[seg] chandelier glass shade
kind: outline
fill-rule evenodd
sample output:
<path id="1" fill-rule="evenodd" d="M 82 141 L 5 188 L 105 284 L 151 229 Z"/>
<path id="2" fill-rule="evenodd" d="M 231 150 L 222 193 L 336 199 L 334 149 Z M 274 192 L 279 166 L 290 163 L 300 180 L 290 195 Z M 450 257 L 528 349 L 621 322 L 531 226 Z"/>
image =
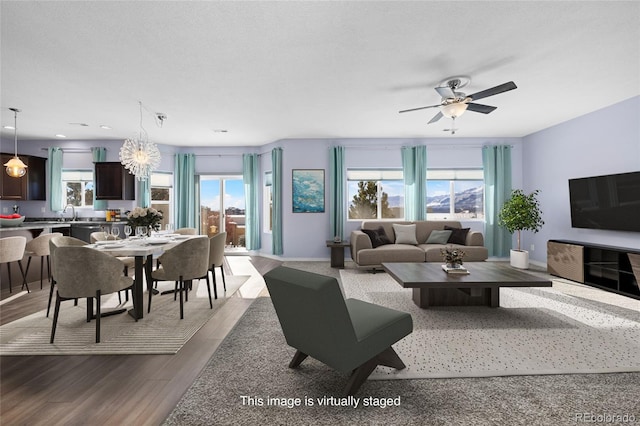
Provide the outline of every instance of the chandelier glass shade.
<path id="1" fill-rule="evenodd" d="M 147 134 L 142 125 L 142 104 L 140 101 L 140 133 L 137 137 L 126 139 L 119 152 L 120 161 L 129 172 L 135 175 L 138 180 L 142 180 L 149 179 L 153 170 L 160 166 L 161 156 L 156 144 L 148 140 Z"/>
<path id="2" fill-rule="evenodd" d="M 17 113 L 21 111 L 16 108 L 10 108 L 14 113 L 14 157 L 4 164 L 6 168 L 6 172 L 9 176 L 17 178 L 23 177 L 26 173 L 27 166 L 21 161 L 17 154 Z"/>

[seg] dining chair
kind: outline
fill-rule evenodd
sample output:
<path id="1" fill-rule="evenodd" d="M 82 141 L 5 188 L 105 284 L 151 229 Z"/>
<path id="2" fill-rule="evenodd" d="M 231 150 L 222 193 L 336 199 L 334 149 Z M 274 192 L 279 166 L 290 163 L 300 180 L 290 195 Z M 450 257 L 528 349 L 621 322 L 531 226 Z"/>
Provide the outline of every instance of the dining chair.
<path id="1" fill-rule="evenodd" d="M 94 244 L 99 241 L 106 241 L 114 238 L 108 233 L 103 231 L 98 231 L 90 233 L 90 240 L 92 244 Z M 130 269 L 134 271 L 135 265 L 135 257 L 115 257 L 123 263 L 124 267 L 124 272 L 125 276 L 129 276 L 128 272 Z M 129 301 L 129 292 L 125 290 L 125 301 Z M 120 293 L 118 293 L 119 302 L 122 303 Z M 121 240 L 121 237 L 115 237 L 115 240 Z"/>
<path id="2" fill-rule="evenodd" d="M 180 300 L 180 319 L 184 319 L 184 311 L 183 292 L 185 301 L 188 301 L 188 290 L 191 284 L 192 280 L 204 277 L 208 274 L 209 252 L 210 243 L 208 238 L 202 236 L 185 240 L 173 247 L 165 251 L 159 258 L 160 266 L 152 272 L 152 279 L 155 281 L 175 281 L 175 291 L 179 292 Z M 212 308 L 211 290 L 208 279 L 206 280 L 210 306 Z M 150 312 L 151 306 L 151 301 L 153 292 L 149 290 L 148 303 L 148 312 Z"/>
<path id="3" fill-rule="evenodd" d="M 57 287 L 56 301 L 50 343 L 53 344 L 55 336 L 61 301 L 80 298 L 87 298 L 87 303 L 93 303 L 93 299 L 96 298 L 96 343 L 100 343 L 101 300 L 102 296 L 130 288 L 133 284 L 133 279 L 124 275 L 122 264 L 118 259 L 100 251 L 76 246 L 57 247 L 53 261 Z M 79 269 L 78 265 L 83 265 Z"/>
<path id="4" fill-rule="evenodd" d="M 71 246 L 82 247 L 88 244 L 84 241 L 73 237 L 61 235 L 53 237 L 49 240 L 49 244 L 51 271 L 51 282 L 46 317 L 48 317 L 50 310 L 54 289 L 56 282 L 55 264 L 54 260 L 57 248 L 62 247 Z M 74 303 L 77 305 L 77 298 Z"/>
<path id="5" fill-rule="evenodd" d="M 21 261 L 24 255 L 26 244 L 26 237 L 20 236 L 16 236 L 12 237 L 0 238 L 0 264 L 7 263 L 9 287 L 10 293 L 12 292 L 12 287 L 11 262 L 17 262 L 23 279 L 22 288 L 26 287 L 28 292 L 29 290 L 25 273 L 23 269 Z"/>
<path id="6" fill-rule="evenodd" d="M 210 244 L 209 249 L 209 257 L 207 277 L 208 280 L 208 272 L 211 272 L 213 279 L 214 298 L 217 299 L 217 286 L 215 268 L 219 267 L 221 271 L 224 291 L 226 292 L 226 283 L 224 271 L 224 252 L 226 241 L 226 232 L 222 232 L 212 236 L 209 240 Z"/>
<path id="7" fill-rule="evenodd" d="M 49 241 L 50 239 L 58 236 L 62 236 L 62 233 L 55 233 L 42 234 L 26 243 L 25 252 L 25 256 L 29 256 L 25 270 L 25 278 L 28 274 L 28 273 L 32 257 L 40 257 L 40 278 L 41 290 L 43 287 L 43 279 L 44 261 L 46 257 L 48 276 L 48 282 L 51 282 L 51 275 L 50 252 Z"/>
<path id="8" fill-rule="evenodd" d="M 197 235 L 197 231 L 196 228 L 190 228 L 184 227 L 186 228 L 180 228 L 175 230 L 174 232 L 175 234 L 186 235 Z"/>

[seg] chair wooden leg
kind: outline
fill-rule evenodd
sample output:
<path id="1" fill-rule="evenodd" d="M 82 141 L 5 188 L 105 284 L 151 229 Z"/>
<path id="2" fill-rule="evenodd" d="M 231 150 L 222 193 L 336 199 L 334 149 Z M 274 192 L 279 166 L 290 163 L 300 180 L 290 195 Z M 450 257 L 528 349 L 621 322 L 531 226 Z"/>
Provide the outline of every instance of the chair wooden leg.
<path id="1" fill-rule="evenodd" d="M 60 306 L 60 297 L 58 293 L 56 291 L 56 301 L 54 311 L 54 315 L 51 334 L 50 340 L 50 344 L 53 344 L 54 342 L 55 333 L 57 324 Z"/>
<path id="2" fill-rule="evenodd" d="M 50 289 L 48 303 L 47 312 L 46 317 L 48 317 L 52 300 L 53 293 L 55 285 L 55 281 L 53 278 L 51 282 Z"/>
<path id="3" fill-rule="evenodd" d="M 26 278 L 26 274 L 22 266 L 21 260 L 18 260 L 19 269 L 20 269 L 23 279 L 23 281 L 22 288 L 26 287 L 28 293 L 29 292 L 30 294 L 30 288 L 29 290 L 28 284 Z M 30 261 L 30 258 L 29 259 Z"/>
<path id="4" fill-rule="evenodd" d="M 100 332 L 101 310 L 101 291 L 98 289 L 96 292 L 96 343 L 100 343 Z"/>
<path id="5" fill-rule="evenodd" d="M 8 278 L 10 290 L 10 293 L 12 293 L 12 286 L 11 269 L 10 262 L 7 263 L 8 273 Z"/>
<path id="6" fill-rule="evenodd" d="M 225 279 L 224 268 L 222 264 L 220 267 L 223 282 L 223 286 L 225 293 L 226 291 L 226 281 Z"/>
<path id="7" fill-rule="evenodd" d="M 182 278 L 182 276 L 180 276 L 179 285 L 179 290 L 180 296 L 179 294 L 180 306 L 180 319 L 183 319 L 184 317 L 183 306 L 183 292 L 185 287 L 184 282 Z"/>
<path id="8" fill-rule="evenodd" d="M 210 270 L 206 273 L 208 274 L 210 271 L 213 279 L 213 283 L 214 297 L 216 299 L 218 298 L 217 291 L 217 281 L 215 273 L 215 267 L 212 266 Z"/>
<path id="9" fill-rule="evenodd" d="M 44 256 L 40 256 L 41 263 L 40 270 L 40 277 L 41 291 L 43 288 L 43 280 L 44 262 Z"/>
<path id="10" fill-rule="evenodd" d="M 153 282 L 153 279 L 149 285 L 148 283 L 148 313 L 150 313 L 152 297 L 154 280 Z M 156 283 L 158 282 L 156 281 L 155 281 Z"/>
<path id="11" fill-rule="evenodd" d="M 212 303 L 211 290 L 209 278 L 208 272 L 207 271 L 206 280 L 207 288 L 209 301 L 210 303 L 210 307 L 212 310 L 213 306 Z"/>
<path id="12" fill-rule="evenodd" d="M 308 355 L 298 350 L 297 350 L 289 364 L 289 368 L 295 368 L 299 366 L 308 356 Z"/>
<path id="13" fill-rule="evenodd" d="M 50 259 L 50 255 L 47 255 L 46 258 L 47 264 L 48 276 L 47 274 L 48 280 L 48 282 L 50 282 L 52 281 L 51 270 Z"/>
<path id="14" fill-rule="evenodd" d="M 345 388 L 345 395 L 354 395 L 378 365 L 383 365 L 398 369 L 404 369 L 405 365 L 391 346 L 382 352 L 366 362 L 356 369 L 352 374 Z"/>

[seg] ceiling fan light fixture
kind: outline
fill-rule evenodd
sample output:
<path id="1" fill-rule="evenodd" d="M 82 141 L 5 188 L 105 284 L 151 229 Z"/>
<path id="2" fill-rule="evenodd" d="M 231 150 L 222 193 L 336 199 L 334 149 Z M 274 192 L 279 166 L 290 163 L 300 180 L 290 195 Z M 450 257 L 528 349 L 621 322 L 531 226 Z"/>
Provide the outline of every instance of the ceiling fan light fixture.
<path id="1" fill-rule="evenodd" d="M 441 111 L 444 116 L 448 118 L 454 118 L 459 117 L 464 114 L 467 109 L 468 105 L 466 102 L 453 102 L 441 106 Z"/>
<path id="2" fill-rule="evenodd" d="M 21 111 L 16 108 L 8 108 L 14 112 L 14 157 L 4 164 L 6 168 L 6 172 L 9 176 L 17 178 L 23 177 L 26 173 L 27 166 L 20 159 L 17 154 L 17 113 Z"/>

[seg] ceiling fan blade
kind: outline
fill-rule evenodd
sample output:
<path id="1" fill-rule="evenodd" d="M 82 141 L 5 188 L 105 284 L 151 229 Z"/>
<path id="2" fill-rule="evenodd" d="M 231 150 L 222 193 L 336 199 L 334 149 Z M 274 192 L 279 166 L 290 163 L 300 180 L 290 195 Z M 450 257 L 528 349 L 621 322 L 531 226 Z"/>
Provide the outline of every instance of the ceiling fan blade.
<path id="1" fill-rule="evenodd" d="M 438 112 L 427 124 L 430 124 L 436 122 L 442 118 L 443 116 L 442 112 Z"/>
<path id="2" fill-rule="evenodd" d="M 451 98 L 455 98 L 456 96 L 454 92 L 451 88 L 452 87 L 446 86 L 448 87 L 435 87 L 434 89 L 438 92 L 441 97 L 446 99 Z"/>
<path id="3" fill-rule="evenodd" d="M 497 109 L 497 107 L 486 105 L 474 103 L 468 103 L 467 106 L 467 110 L 481 113 L 486 114 L 490 113 L 496 109 Z"/>
<path id="4" fill-rule="evenodd" d="M 420 107 L 411 109 L 403 110 L 399 111 L 399 113 L 403 113 L 408 112 L 419 110 L 436 107 L 440 107 L 441 105 L 437 104 L 439 105 L 435 105 Z"/>
<path id="5" fill-rule="evenodd" d="M 491 96 L 508 91 L 518 88 L 513 81 L 478 92 L 469 96 L 473 101 L 483 98 Z"/>

